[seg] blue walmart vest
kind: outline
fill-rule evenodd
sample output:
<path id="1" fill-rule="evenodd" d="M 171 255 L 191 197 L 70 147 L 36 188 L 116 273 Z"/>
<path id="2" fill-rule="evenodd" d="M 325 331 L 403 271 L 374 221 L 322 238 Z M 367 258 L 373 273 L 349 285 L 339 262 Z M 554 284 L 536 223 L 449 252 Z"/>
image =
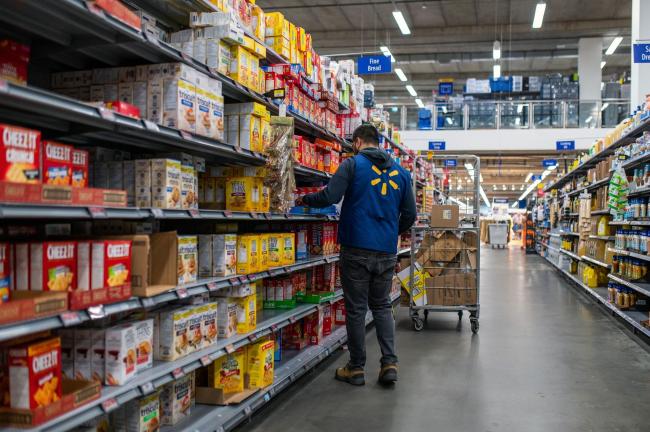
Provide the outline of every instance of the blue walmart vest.
<path id="1" fill-rule="evenodd" d="M 339 241 L 340 245 L 394 254 L 397 250 L 398 230 L 401 204 L 404 194 L 409 192 L 410 175 L 401 167 L 394 163 L 387 170 L 381 170 L 363 155 L 354 156 L 355 164 L 355 173 L 347 188 L 342 206 L 339 227 Z"/>

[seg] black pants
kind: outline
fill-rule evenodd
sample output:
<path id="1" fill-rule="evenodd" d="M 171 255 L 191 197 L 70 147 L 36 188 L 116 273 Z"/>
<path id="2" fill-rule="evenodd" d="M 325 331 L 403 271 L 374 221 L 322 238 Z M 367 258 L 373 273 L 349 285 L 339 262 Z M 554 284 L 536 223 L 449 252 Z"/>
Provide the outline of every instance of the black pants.
<path id="1" fill-rule="evenodd" d="M 397 357 L 395 352 L 394 333 L 395 324 L 390 299 L 390 292 L 396 261 L 396 255 L 342 246 L 341 253 L 340 267 L 346 310 L 346 324 L 350 357 L 350 366 L 363 368 L 366 362 L 365 341 L 365 319 L 368 307 L 372 312 L 376 329 L 376 333 L 382 354 L 381 364 L 397 363 Z"/>

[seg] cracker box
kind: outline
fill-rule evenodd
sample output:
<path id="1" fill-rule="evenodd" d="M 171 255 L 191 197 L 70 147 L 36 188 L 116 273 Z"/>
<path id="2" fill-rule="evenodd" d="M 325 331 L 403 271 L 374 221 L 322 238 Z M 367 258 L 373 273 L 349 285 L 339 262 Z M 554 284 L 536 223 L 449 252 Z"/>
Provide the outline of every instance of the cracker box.
<path id="1" fill-rule="evenodd" d="M 157 208 L 176 209 L 182 208 L 181 195 L 181 164 L 178 160 L 170 159 L 153 159 L 151 162 L 151 182 L 152 206 Z"/>
<path id="2" fill-rule="evenodd" d="M 183 165 L 181 167 L 181 201 L 183 209 L 189 209 L 198 208 L 198 199 L 196 191 L 197 185 L 197 178 L 195 169 L 191 166 Z"/>
<path id="3" fill-rule="evenodd" d="M 249 388 L 254 389 L 267 387 L 273 383 L 274 373 L 274 340 L 259 341 L 247 347 L 247 371 L 249 378 Z"/>
<path id="4" fill-rule="evenodd" d="M 178 258 L 177 262 L 178 270 L 178 284 L 185 284 L 197 281 L 198 267 L 198 247 L 197 236 L 178 236 Z"/>
<path id="5" fill-rule="evenodd" d="M 179 63 L 171 65 L 172 67 L 167 74 L 167 78 L 163 79 L 163 125 L 193 133 L 196 131 L 196 106 L 197 102 L 195 80 L 195 71 L 189 66 Z"/>
<path id="6" fill-rule="evenodd" d="M 261 199 L 261 182 L 256 177 L 234 177 L 228 179 L 226 183 L 226 210 L 250 212 L 258 211 Z"/>
<path id="7" fill-rule="evenodd" d="M 110 386 L 123 385 L 127 383 L 136 373 L 137 356 L 136 334 L 135 327 L 131 324 L 124 324 L 106 329 L 105 350 L 105 384 Z"/>
<path id="8" fill-rule="evenodd" d="M 235 303 L 237 307 L 237 333 L 241 334 L 245 334 L 252 331 L 256 328 L 257 319 L 256 318 L 256 295 L 249 295 L 249 296 L 238 298 L 231 298 Z"/>
<path id="9" fill-rule="evenodd" d="M 275 233 L 271 233 L 267 235 L 268 242 L 268 249 L 267 264 L 269 268 L 280 266 L 282 265 L 282 255 L 281 234 Z"/>
<path id="10" fill-rule="evenodd" d="M 22 183 L 39 183 L 41 178 L 40 173 L 40 162 L 41 135 L 39 131 L 2 124 L 0 124 L 0 180 L 4 181 Z"/>
<path id="11" fill-rule="evenodd" d="M 61 341 L 61 359 L 62 377 L 69 379 L 74 379 L 74 328 L 67 328 L 65 329 L 60 329 L 56 332 Z"/>
<path id="12" fill-rule="evenodd" d="M 159 393 L 155 392 L 150 395 L 137 399 L 129 401 L 125 407 L 125 423 L 127 432 L 151 432 L 160 430 L 160 408 Z"/>
<path id="13" fill-rule="evenodd" d="M 77 258 L 77 291 L 87 291 L 91 289 L 91 259 L 92 241 L 78 241 L 76 254 Z"/>
<path id="14" fill-rule="evenodd" d="M 212 266 L 213 270 L 213 276 L 230 276 L 236 274 L 237 269 L 236 265 L 237 253 L 237 234 L 220 234 L 214 236 L 213 245 L 213 252 L 212 254 L 213 262 Z"/>
<path id="15" fill-rule="evenodd" d="M 203 337 L 203 342 L 201 348 L 206 348 L 217 342 L 218 334 L 218 302 L 212 302 L 202 306 L 199 311 L 201 313 Z"/>
<path id="16" fill-rule="evenodd" d="M 72 151 L 72 170 L 71 185 L 75 187 L 89 187 L 88 178 L 88 152 L 84 150 L 74 149 Z"/>
<path id="17" fill-rule="evenodd" d="M 104 240 L 104 241 L 92 241 L 92 266 L 91 289 L 99 289 L 107 287 L 115 287 L 124 285 L 130 283 L 131 269 L 131 246 L 132 244 L 130 240 Z"/>
<path id="18" fill-rule="evenodd" d="M 153 367 L 153 343 L 154 323 L 154 319 L 145 319 L 132 323 L 135 329 L 136 339 L 136 352 L 137 356 L 136 367 L 136 371 L 140 372 L 141 371 Z"/>
<path id="19" fill-rule="evenodd" d="M 31 291 L 68 291 L 76 289 L 76 242 L 44 242 L 42 243 L 31 243 L 29 250 L 30 274 L 29 281 Z"/>
<path id="20" fill-rule="evenodd" d="M 258 271 L 266 271 L 269 267 L 269 259 L 268 261 L 269 253 L 268 254 L 269 249 L 268 247 L 269 241 L 269 235 L 265 234 L 261 234 L 259 237 L 259 262 Z"/>
<path id="21" fill-rule="evenodd" d="M 208 87 L 207 82 L 208 77 L 202 74 L 199 76 L 200 84 L 197 81 L 196 92 L 196 112 L 195 110 L 196 117 L 195 121 L 197 134 L 208 137 L 212 137 L 214 134 L 213 128 L 214 124 L 212 112 L 211 108 L 212 104 L 211 94 Z"/>
<path id="22" fill-rule="evenodd" d="M 191 411 L 192 387 L 192 375 L 186 375 L 162 387 L 160 394 L 161 424 L 172 426 L 190 415 Z"/>
<path id="23" fill-rule="evenodd" d="M 201 349 L 203 346 L 203 312 L 200 306 L 189 307 L 187 311 L 188 327 L 189 348 L 188 352 L 192 352 Z"/>
<path id="24" fill-rule="evenodd" d="M 249 274 L 254 273 L 258 270 L 259 262 L 259 236 L 254 234 L 246 234 L 242 235 L 239 235 L 237 239 L 237 274 Z"/>
<path id="25" fill-rule="evenodd" d="M 221 338 L 229 338 L 235 335 L 237 331 L 237 303 L 232 299 L 224 298 L 217 303 L 217 315 L 218 337 Z"/>
<path id="26" fill-rule="evenodd" d="M 291 233 L 280 234 L 281 243 L 282 247 L 281 265 L 290 265 L 295 263 L 295 234 Z"/>
<path id="27" fill-rule="evenodd" d="M 244 347 L 239 349 L 216 360 L 208 366 L 208 382 L 210 387 L 222 390 L 224 394 L 230 394 L 244 392 L 244 386 L 245 364 L 246 355 Z"/>
<path id="28" fill-rule="evenodd" d="M 93 377 L 92 370 L 92 330 L 87 328 L 76 328 L 74 332 L 74 379 L 86 381 L 91 381 Z"/>
<path id="29" fill-rule="evenodd" d="M 181 357 L 190 352 L 189 335 L 189 318 L 187 309 L 174 309 L 164 311 L 160 313 L 158 334 L 159 346 L 159 360 L 171 361 Z"/>
<path id="30" fill-rule="evenodd" d="M 38 341 L 31 342 L 21 346 L 12 347 L 8 353 L 9 379 L 10 407 L 18 409 L 26 409 L 31 410 L 49 405 L 62 397 L 61 376 L 61 347 L 60 338 L 54 337 Z"/>
<path id="31" fill-rule="evenodd" d="M 43 183 L 55 185 L 70 185 L 72 177 L 72 155 L 73 147 L 68 145 L 52 141 L 43 141 L 42 146 L 43 147 L 42 158 Z"/>
<path id="32" fill-rule="evenodd" d="M 91 329 L 91 350 L 90 355 L 91 361 L 92 379 L 97 382 L 101 383 L 105 383 L 105 353 L 106 329 Z"/>

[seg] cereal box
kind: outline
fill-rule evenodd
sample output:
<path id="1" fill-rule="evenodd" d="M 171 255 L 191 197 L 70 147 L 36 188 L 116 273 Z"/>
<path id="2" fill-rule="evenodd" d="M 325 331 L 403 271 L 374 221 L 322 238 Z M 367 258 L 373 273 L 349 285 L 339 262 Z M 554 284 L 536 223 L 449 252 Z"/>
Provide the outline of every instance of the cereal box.
<path id="1" fill-rule="evenodd" d="M 290 265 L 295 263 L 295 238 L 294 234 L 290 233 L 280 234 L 281 244 L 282 244 L 282 248 L 281 265 Z"/>
<path id="2" fill-rule="evenodd" d="M 100 383 L 105 383 L 105 351 L 106 329 L 91 329 L 91 350 L 90 354 L 91 362 L 92 379 Z"/>
<path id="3" fill-rule="evenodd" d="M 259 180 L 253 177 L 234 177 L 228 179 L 226 183 L 226 209 L 233 211 L 242 211 L 247 212 L 258 211 L 259 205 L 261 198 L 261 192 Z"/>
<path id="4" fill-rule="evenodd" d="M 256 316 L 256 296 L 254 295 L 238 298 L 231 298 L 237 306 L 237 333 L 241 334 L 245 334 L 255 329 L 257 321 Z"/>
<path id="5" fill-rule="evenodd" d="M 32 291 L 68 291 L 76 289 L 76 242 L 44 242 L 42 243 L 31 243 L 29 252 L 30 270 L 29 284 Z"/>
<path id="6" fill-rule="evenodd" d="M 201 349 L 203 346 L 203 311 L 202 306 L 195 306 L 187 309 L 188 330 L 189 346 L 188 352 L 192 352 Z"/>
<path id="7" fill-rule="evenodd" d="M 152 432 L 160 430 L 160 408 L 159 393 L 155 392 L 150 395 L 137 399 L 129 401 L 125 407 L 125 423 L 127 432 Z"/>
<path id="8" fill-rule="evenodd" d="M 130 283 L 131 269 L 131 240 L 105 240 L 105 241 L 92 241 L 92 266 L 91 289 L 100 289 L 106 287 L 115 287 L 124 285 Z"/>
<path id="9" fill-rule="evenodd" d="M 6 243 L 0 243 L 0 304 L 5 303 L 9 301 L 9 292 L 11 284 L 11 248 L 10 244 Z"/>
<path id="10" fill-rule="evenodd" d="M 60 338 L 54 337 L 12 348 L 8 351 L 10 403 L 12 408 L 31 410 L 48 405 L 59 400 L 62 396 L 61 377 L 61 347 Z"/>
<path id="11" fill-rule="evenodd" d="M 185 209 L 198 208 L 198 202 L 196 192 L 197 182 L 196 171 L 192 166 L 182 165 L 181 168 L 181 194 L 182 208 Z"/>
<path id="12" fill-rule="evenodd" d="M 203 343 L 201 348 L 205 348 L 210 346 L 216 342 L 218 337 L 218 326 L 217 322 L 218 314 L 218 302 L 212 302 L 202 306 L 200 310 L 202 317 Z"/>
<path id="13" fill-rule="evenodd" d="M 136 367 L 136 371 L 141 371 L 152 367 L 153 363 L 153 343 L 154 323 L 154 319 L 145 319 L 143 320 L 134 322 L 133 325 L 135 329 L 136 337 L 136 352 L 137 356 Z"/>
<path id="14" fill-rule="evenodd" d="M 40 150 L 41 144 L 40 140 L 41 136 L 39 131 L 2 124 L 0 124 L 0 180 L 5 181 L 21 183 L 39 183 L 41 178 L 40 173 Z"/>
<path id="15" fill-rule="evenodd" d="M 234 335 L 237 331 L 237 305 L 234 300 L 225 298 L 217 303 L 217 315 L 218 337 L 221 338 L 228 338 Z"/>
<path id="16" fill-rule="evenodd" d="M 74 149 L 72 151 L 72 172 L 71 185 L 75 187 L 88 187 L 88 152 L 84 150 Z"/>
<path id="17" fill-rule="evenodd" d="M 246 355 L 244 347 L 239 349 L 216 360 L 208 366 L 208 378 L 209 386 L 216 389 L 221 389 L 224 394 L 241 393 L 244 389 L 245 361 Z"/>
<path id="18" fill-rule="evenodd" d="M 239 235 L 237 239 L 237 274 L 247 274 L 254 273 L 258 270 L 259 262 L 259 236 L 252 234 Z"/>
<path id="19" fill-rule="evenodd" d="M 247 347 L 247 371 L 249 378 L 249 388 L 254 389 L 267 387 L 273 383 L 274 373 L 274 340 L 259 341 Z"/>
<path id="20" fill-rule="evenodd" d="M 178 268 L 178 284 L 185 284 L 197 281 L 198 264 L 197 266 L 198 254 L 197 236 L 178 236 L 178 260 L 177 264 Z"/>
<path id="21" fill-rule="evenodd" d="M 173 309 L 161 312 L 159 321 L 160 325 L 158 330 L 159 338 L 159 354 L 160 360 L 171 361 L 183 356 L 190 352 L 188 309 Z"/>
<path id="22" fill-rule="evenodd" d="M 92 330 L 87 328 L 76 328 L 74 332 L 74 376 L 76 380 L 91 381 L 93 377 L 92 370 Z"/>
<path id="23" fill-rule="evenodd" d="M 174 425 L 183 419 L 189 416 L 191 412 L 192 386 L 192 379 L 191 375 L 187 375 L 165 385 L 160 392 L 161 425 Z"/>
<path id="24" fill-rule="evenodd" d="M 43 177 L 43 183 L 55 185 L 70 185 L 72 177 L 72 146 L 52 141 L 43 141 L 42 163 Z"/>
<path id="25" fill-rule="evenodd" d="M 152 207 L 152 171 L 151 160 L 145 159 L 135 160 L 135 167 L 134 165 L 135 174 L 134 178 L 135 184 L 135 205 L 138 207 Z"/>
<path id="26" fill-rule="evenodd" d="M 151 162 L 151 180 L 152 206 L 158 208 L 179 209 L 182 207 L 181 200 L 181 165 L 178 160 L 168 159 L 153 159 Z"/>
<path id="27" fill-rule="evenodd" d="M 135 327 L 131 324 L 124 324 L 106 329 L 105 350 L 105 384 L 110 386 L 123 385 L 133 377 L 136 373 L 137 353 L 136 336 Z"/>

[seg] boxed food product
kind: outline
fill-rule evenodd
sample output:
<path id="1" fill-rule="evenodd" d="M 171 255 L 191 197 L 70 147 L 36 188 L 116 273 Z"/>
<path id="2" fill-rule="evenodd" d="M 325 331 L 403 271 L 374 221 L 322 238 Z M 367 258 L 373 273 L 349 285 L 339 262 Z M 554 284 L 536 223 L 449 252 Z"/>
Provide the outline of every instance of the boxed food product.
<path id="1" fill-rule="evenodd" d="M 198 306 L 188 307 L 186 313 L 188 322 L 187 326 L 189 345 L 188 353 L 201 349 L 203 346 L 203 337 L 204 331 L 202 327 L 203 325 L 203 315 L 202 306 Z"/>
<path id="2" fill-rule="evenodd" d="M 236 266 L 238 274 L 250 274 L 258 271 L 259 265 L 259 236 L 255 234 L 245 234 L 237 236 L 237 261 Z"/>
<path id="3" fill-rule="evenodd" d="M 0 144 L 2 147 L 2 152 L 0 155 L 0 180 L 4 181 L 22 183 L 39 183 L 41 178 L 40 173 L 40 165 L 41 135 L 39 131 L 22 128 L 4 124 L 0 124 Z"/>
<path id="4" fill-rule="evenodd" d="M 14 259 L 11 252 L 12 248 L 9 243 L 0 243 L 0 304 L 4 303 L 9 301 L 9 293 L 10 289 L 15 289 L 12 285 L 12 275 Z"/>
<path id="5" fill-rule="evenodd" d="M 198 253 L 197 236 L 178 236 L 178 261 L 177 265 L 178 269 L 178 284 L 185 284 L 197 281 L 197 275 L 198 267 L 197 263 L 198 257 Z"/>
<path id="6" fill-rule="evenodd" d="M 31 410 L 49 405 L 62 397 L 61 379 L 61 345 L 60 338 L 53 337 L 10 348 L 8 352 L 9 383 L 10 403 L 12 408 Z"/>
<path id="7" fill-rule="evenodd" d="M 136 335 L 135 328 L 132 324 L 123 324 L 106 329 L 105 350 L 105 384 L 110 386 L 123 385 L 131 379 L 136 373 L 137 355 Z"/>
<path id="8" fill-rule="evenodd" d="M 129 240 L 103 240 L 103 241 L 92 241 L 92 260 L 91 289 L 97 289 L 120 286 L 130 283 L 131 271 L 131 250 L 132 242 Z"/>
<path id="9" fill-rule="evenodd" d="M 163 125 L 193 133 L 196 131 L 196 94 L 195 77 L 196 71 L 190 66 L 180 63 L 166 64 L 167 68 L 163 72 Z"/>
<path id="10" fill-rule="evenodd" d="M 280 237 L 282 246 L 281 265 L 290 265 L 295 263 L 295 238 L 294 234 L 290 233 L 284 233 L 280 235 Z"/>
<path id="11" fill-rule="evenodd" d="M 226 185 L 226 210 L 250 212 L 257 211 L 261 200 L 261 183 L 258 178 L 252 177 L 232 177 L 227 180 Z"/>
<path id="12" fill-rule="evenodd" d="M 249 388 L 254 389 L 267 387 L 273 383 L 274 373 L 274 340 L 263 340 L 250 345 L 247 349 L 247 372 L 249 379 Z"/>
<path id="13" fill-rule="evenodd" d="M 74 378 L 77 380 L 89 381 L 93 379 L 92 362 L 92 330 L 88 328 L 76 328 L 74 331 Z"/>
<path id="14" fill-rule="evenodd" d="M 178 209 L 182 208 L 181 201 L 181 165 L 178 160 L 168 159 L 153 159 L 151 162 L 151 183 L 152 203 L 153 207 L 174 209 Z"/>
<path id="15" fill-rule="evenodd" d="M 192 375 L 186 375 L 165 385 L 162 389 L 160 393 L 161 421 L 161 425 L 174 425 L 183 419 L 189 416 L 191 412 L 192 386 Z"/>
<path id="16" fill-rule="evenodd" d="M 166 361 L 172 361 L 185 355 L 190 352 L 188 309 L 172 309 L 160 312 L 159 319 L 160 324 L 156 330 L 158 336 L 159 354 L 158 359 Z"/>
<path id="17" fill-rule="evenodd" d="M 154 324 L 154 319 L 144 319 L 132 323 L 135 329 L 136 339 L 136 352 L 137 356 L 136 369 L 138 372 L 153 367 L 153 346 Z"/>
<path id="18" fill-rule="evenodd" d="M 211 108 L 212 102 L 208 85 L 208 76 L 202 74 L 197 77 L 196 94 L 196 109 L 195 113 L 196 117 L 195 121 L 196 127 L 196 133 L 203 136 L 210 137 L 214 135 L 213 127 L 214 127 L 213 113 Z"/>
<path id="19" fill-rule="evenodd" d="M 74 328 L 69 328 L 67 329 L 60 329 L 56 332 L 61 341 L 61 358 L 62 378 L 74 379 Z"/>
<path id="20" fill-rule="evenodd" d="M 25 85 L 27 81 L 28 66 L 30 58 L 30 46 L 21 44 L 9 39 L 0 39 L 0 78 L 19 85 Z"/>
<path id="21" fill-rule="evenodd" d="M 181 200 L 183 209 L 189 209 L 198 208 L 198 203 L 196 191 L 197 187 L 197 177 L 195 169 L 191 166 L 183 165 L 181 167 Z"/>
<path id="22" fill-rule="evenodd" d="M 105 353 L 106 329 L 91 329 L 91 350 L 90 354 L 92 375 L 92 379 L 97 382 L 101 383 L 105 383 Z"/>
<path id="23" fill-rule="evenodd" d="M 218 302 L 212 302 L 202 306 L 199 312 L 201 313 L 202 317 L 203 342 L 201 348 L 206 348 L 217 342 L 218 334 Z"/>
<path id="24" fill-rule="evenodd" d="M 143 207 L 147 208 L 152 206 L 152 171 L 151 160 L 147 159 L 139 159 L 134 162 L 135 178 L 135 205 L 138 207 Z"/>
<path id="25" fill-rule="evenodd" d="M 147 396 L 127 402 L 124 410 L 126 431 L 129 432 L 151 432 L 160 430 L 160 407 L 159 392 L 155 392 Z"/>
<path id="26" fill-rule="evenodd" d="M 76 289 L 76 267 L 77 263 L 76 258 L 76 242 L 63 241 L 65 242 L 53 242 L 31 243 L 29 250 L 29 280 L 30 290 L 35 291 L 70 291 Z M 17 268 L 22 266 L 17 262 Z M 17 260 L 23 257 L 17 256 Z"/>
<path id="27" fill-rule="evenodd" d="M 282 234 L 276 233 L 270 233 L 267 235 L 268 241 L 268 267 L 276 267 L 282 265 L 283 248 L 282 239 Z"/>
<path id="28" fill-rule="evenodd" d="M 259 266 L 258 271 L 266 271 L 269 267 L 269 235 L 265 234 L 261 234 L 259 237 Z"/>
<path id="29" fill-rule="evenodd" d="M 223 298 L 217 304 L 218 317 L 217 315 L 218 335 L 219 338 L 228 338 L 234 335 L 237 331 L 237 305 L 234 299 Z"/>
<path id="30" fill-rule="evenodd" d="M 68 145 L 52 141 L 43 141 L 42 163 L 43 183 L 55 185 L 70 185 L 72 176 L 72 155 L 73 147 Z"/>
<path id="31" fill-rule="evenodd" d="M 72 151 L 72 170 L 71 185 L 75 187 L 88 187 L 88 152 L 84 150 L 74 149 Z"/>
<path id="32" fill-rule="evenodd" d="M 222 390 L 224 394 L 238 393 L 244 391 L 244 378 L 246 365 L 245 364 L 246 355 L 244 347 L 239 349 L 216 360 L 208 366 L 208 379 L 209 387 Z"/>
<path id="33" fill-rule="evenodd" d="M 237 316 L 237 333 L 241 334 L 245 334 L 252 331 L 256 328 L 257 321 L 256 316 L 256 296 L 254 295 L 243 297 L 230 299 L 236 304 Z"/>

